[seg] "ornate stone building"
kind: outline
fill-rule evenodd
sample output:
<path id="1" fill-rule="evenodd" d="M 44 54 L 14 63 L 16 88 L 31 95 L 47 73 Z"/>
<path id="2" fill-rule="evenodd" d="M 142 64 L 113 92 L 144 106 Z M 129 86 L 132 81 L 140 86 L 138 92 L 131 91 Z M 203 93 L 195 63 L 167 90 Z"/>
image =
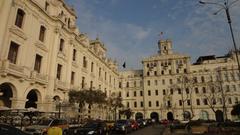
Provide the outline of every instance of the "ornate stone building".
<path id="1" fill-rule="evenodd" d="M 75 11 L 70 7 L 65 4 L 64 0 L 0 0 L 0 16 L 1 20 L 0 29 L 0 100 L 0 106 L 6 106 L 11 108 L 20 109 L 32 107 L 44 112 L 55 111 L 55 103 L 60 100 L 64 102 L 68 100 L 68 91 L 72 89 L 78 90 L 91 88 L 101 90 L 108 95 L 113 92 L 117 91 L 118 87 L 118 80 L 117 63 L 106 57 L 106 49 L 103 43 L 99 39 L 91 40 L 84 34 L 80 32 L 76 25 L 76 21 L 77 17 Z"/>
<path id="2" fill-rule="evenodd" d="M 146 118 L 167 119 L 183 119 L 183 112 L 194 119 L 215 119 L 215 111 L 218 119 L 226 118 L 233 119 L 231 115 L 231 108 L 239 99 L 240 78 L 236 66 L 236 61 L 234 51 L 222 57 L 210 56 L 202 56 L 193 64 L 190 63 L 190 56 L 173 52 L 172 47 L 172 42 L 169 40 L 160 40 L 158 44 L 159 48 L 158 54 L 143 59 L 143 69 L 119 72 L 117 69 L 117 63 L 106 57 L 106 49 L 103 43 L 98 39 L 94 40 L 90 40 L 87 35 L 80 32 L 76 25 L 77 16 L 74 10 L 65 4 L 64 0 L 0 0 L 0 16 L 1 20 L 0 27 L 0 106 L 4 106 L 15 109 L 20 109 L 33 107 L 40 111 L 47 112 L 55 111 L 57 102 L 61 101 L 68 102 L 68 91 L 72 89 L 78 90 L 85 89 L 98 89 L 103 91 L 109 96 L 114 92 L 122 96 L 126 107 L 130 108 L 135 112 L 134 117 L 138 118 L 142 117 Z M 94 108 L 98 110 L 92 111 L 92 117 L 99 118 L 99 112 L 102 119 L 107 118 L 107 113 L 98 108 Z"/>
<path id="3" fill-rule="evenodd" d="M 209 56 L 203 56 L 199 57 L 196 63 L 192 64 L 188 55 L 181 54 L 173 52 L 171 40 L 161 40 L 158 42 L 159 50 L 158 54 L 148 57 L 143 59 L 143 70 L 124 71 L 120 73 L 120 82 L 122 89 L 122 94 L 125 106 L 131 108 L 134 112 L 134 117 L 139 118 L 143 117 L 145 118 L 168 119 L 178 119 L 182 120 L 191 118 L 196 119 L 213 119 L 217 118 L 220 122 L 225 116 L 225 119 L 235 119 L 231 115 L 232 106 L 239 101 L 240 77 L 237 68 L 236 58 L 234 52 L 230 52 L 226 56 L 217 57 L 213 55 Z"/>

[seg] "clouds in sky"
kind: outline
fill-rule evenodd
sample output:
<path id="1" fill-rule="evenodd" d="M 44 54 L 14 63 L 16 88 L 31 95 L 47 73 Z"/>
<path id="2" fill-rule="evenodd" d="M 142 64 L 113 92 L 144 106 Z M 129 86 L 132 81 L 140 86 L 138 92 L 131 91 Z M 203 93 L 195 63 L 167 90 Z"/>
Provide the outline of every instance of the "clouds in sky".
<path id="1" fill-rule="evenodd" d="M 213 15 L 211 14 L 218 10 L 217 7 L 207 5 L 203 6 L 199 5 L 197 0 L 130 0 L 69 0 L 64 0 L 69 4 L 74 6 L 78 15 L 78 24 L 80 31 L 88 34 L 90 38 L 94 39 L 98 35 L 101 41 L 103 41 L 108 50 L 108 55 L 112 58 L 117 60 L 120 66 L 125 60 L 128 68 L 141 68 L 141 61 L 143 57 L 146 57 L 157 53 L 157 41 L 159 38 L 158 34 L 164 31 L 164 38 L 169 38 L 173 40 L 174 51 L 188 54 L 195 59 L 201 55 L 209 55 L 213 54 L 222 55 L 226 54 L 228 50 L 232 48 L 232 43 L 225 15 L 223 10 L 219 15 Z M 240 1 L 231 8 L 231 12 L 237 43 L 240 43 L 239 39 L 240 37 L 240 12 L 238 11 L 240 8 Z"/>

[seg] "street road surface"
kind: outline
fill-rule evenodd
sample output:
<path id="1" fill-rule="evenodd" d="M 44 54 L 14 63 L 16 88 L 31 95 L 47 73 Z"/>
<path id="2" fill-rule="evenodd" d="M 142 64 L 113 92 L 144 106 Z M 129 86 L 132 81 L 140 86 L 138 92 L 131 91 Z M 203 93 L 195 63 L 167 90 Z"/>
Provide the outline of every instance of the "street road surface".
<path id="1" fill-rule="evenodd" d="M 163 131 L 164 131 L 164 127 L 160 125 L 156 125 L 152 126 L 151 125 L 142 129 L 140 129 L 136 131 L 134 131 L 130 133 L 127 134 L 129 135 L 162 135 Z M 116 134 L 110 134 L 113 135 L 118 135 Z"/>

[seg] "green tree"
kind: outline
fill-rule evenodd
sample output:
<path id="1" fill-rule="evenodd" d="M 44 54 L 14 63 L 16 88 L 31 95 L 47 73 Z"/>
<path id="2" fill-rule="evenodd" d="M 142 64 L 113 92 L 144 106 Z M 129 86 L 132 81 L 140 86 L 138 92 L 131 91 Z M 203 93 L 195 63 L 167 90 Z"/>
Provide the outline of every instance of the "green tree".
<path id="1" fill-rule="evenodd" d="M 77 90 L 71 90 L 69 93 L 69 102 L 72 103 L 78 103 L 79 105 L 79 111 L 80 113 L 82 109 L 87 103 L 88 105 L 89 113 L 91 113 L 92 105 L 95 104 L 102 104 L 106 102 L 106 94 L 100 90 L 91 90 L 93 89 L 88 90 L 84 89 L 86 90 L 75 91 Z"/>
<path id="2" fill-rule="evenodd" d="M 126 108 L 128 109 L 121 110 L 120 113 L 121 114 L 125 115 L 127 119 L 131 119 L 129 118 L 134 114 L 130 108 Z"/>
<path id="3" fill-rule="evenodd" d="M 122 103 L 122 98 L 118 96 L 117 97 L 115 93 L 112 93 L 110 97 L 108 98 L 107 103 L 109 107 L 110 111 L 114 111 L 114 118 L 115 122 L 117 118 L 117 109 L 123 107 L 124 105 Z"/>

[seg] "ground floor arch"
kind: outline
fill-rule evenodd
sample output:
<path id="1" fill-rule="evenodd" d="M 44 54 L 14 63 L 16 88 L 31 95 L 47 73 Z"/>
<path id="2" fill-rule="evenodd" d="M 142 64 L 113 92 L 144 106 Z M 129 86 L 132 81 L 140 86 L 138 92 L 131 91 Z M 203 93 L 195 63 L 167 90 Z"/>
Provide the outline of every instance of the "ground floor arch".
<path id="1" fill-rule="evenodd" d="M 204 110 L 200 111 L 199 118 L 200 119 L 204 120 L 208 120 L 209 119 L 209 115 L 207 111 L 202 111 Z"/>
<path id="2" fill-rule="evenodd" d="M 135 115 L 135 119 L 137 120 L 138 119 L 143 119 L 143 113 L 139 112 L 138 111 Z"/>
<path id="3" fill-rule="evenodd" d="M 156 112 L 152 112 L 150 115 L 151 120 L 152 119 L 155 119 L 155 121 L 159 121 L 159 114 Z"/>
<path id="4" fill-rule="evenodd" d="M 0 106 L 4 106 L 10 108 L 12 107 L 12 103 L 11 98 L 16 97 L 15 87 L 11 84 L 9 83 L 4 83 L 0 84 Z"/>
<path id="5" fill-rule="evenodd" d="M 223 122 L 224 120 L 223 112 L 221 110 L 217 110 L 215 114 L 216 120 L 218 122 Z"/>
<path id="6" fill-rule="evenodd" d="M 27 100 L 25 104 L 25 108 L 37 108 L 37 101 L 38 103 L 41 99 L 41 96 L 39 91 L 37 89 L 33 89 L 29 91 L 26 98 Z"/>
<path id="7" fill-rule="evenodd" d="M 172 112 L 168 112 L 167 115 L 167 119 L 171 121 L 174 120 L 174 117 Z"/>

